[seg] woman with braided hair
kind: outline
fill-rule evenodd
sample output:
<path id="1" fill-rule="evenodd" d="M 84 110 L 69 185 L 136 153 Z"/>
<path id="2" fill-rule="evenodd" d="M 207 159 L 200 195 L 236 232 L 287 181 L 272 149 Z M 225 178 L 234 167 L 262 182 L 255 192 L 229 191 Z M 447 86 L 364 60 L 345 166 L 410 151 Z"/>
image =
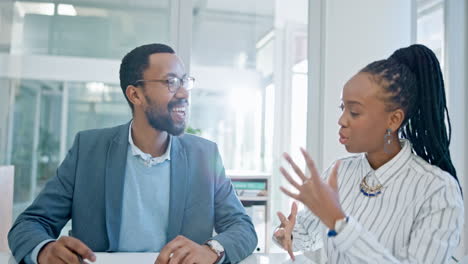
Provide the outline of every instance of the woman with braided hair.
<path id="1" fill-rule="evenodd" d="M 300 184 L 283 168 L 279 170 L 298 192 L 293 192 L 281 187 L 285 194 L 303 203 L 307 207 L 297 214 L 297 207 L 294 202 L 288 218 L 278 212 L 281 224 L 272 237 L 294 258 L 293 251 L 302 250 L 313 250 L 323 246 L 328 258 L 328 263 L 447 263 L 460 241 L 460 233 L 463 223 L 463 202 L 462 193 L 455 169 L 452 163 L 449 150 L 451 127 L 446 104 L 444 84 L 438 60 L 432 51 L 423 45 L 413 45 L 397 50 L 387 59 L 371 63 L 350 79 L 343 88 L 342 96 L 339 139 L 348 152 L 359 154 L 339 160 L 320 177 L 310 156 L 302 149 L 310 175 L 306 176 L 287 153 L 283 155 L 300 179 Z"/>

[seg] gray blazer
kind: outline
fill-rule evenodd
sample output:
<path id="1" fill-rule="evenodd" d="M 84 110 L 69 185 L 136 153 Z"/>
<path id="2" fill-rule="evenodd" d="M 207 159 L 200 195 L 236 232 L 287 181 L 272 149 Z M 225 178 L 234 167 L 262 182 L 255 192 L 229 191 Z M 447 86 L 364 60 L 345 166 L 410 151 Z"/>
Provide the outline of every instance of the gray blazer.
<path id="1" fill-rule="evenodd" d="M 57 238 L 61 230 L 68 220 L 72 219 L 73 236 L 81 240 L 96 252 L 112 252 L 118 249 L 122 211 L 123 188 L 127 155 L 129 123 L 111 128 L 83 131 L 77 134 L 72 147 L 57 171 L 56 176 L 51 179 L 31 205 L 17 218 L 8 235 L 9 246 L 15 258 L 19 262 L 43 240 Z M 178 137 L 173 137 L 171 149 L 170 201 L 169 224 L 167 232 L 168 243 L 178 235 L 182 235 L 200 244 L 213 237 L 213 228 L 218 235 L 214 237 L 225 247 L 226 262 L 237 263 L 252 253 L 257 243 L 257 237 L 251 220 L 236 196 L 230 181 L 226 176 L 216 144 L 196 136 L 186 134 Z"/>

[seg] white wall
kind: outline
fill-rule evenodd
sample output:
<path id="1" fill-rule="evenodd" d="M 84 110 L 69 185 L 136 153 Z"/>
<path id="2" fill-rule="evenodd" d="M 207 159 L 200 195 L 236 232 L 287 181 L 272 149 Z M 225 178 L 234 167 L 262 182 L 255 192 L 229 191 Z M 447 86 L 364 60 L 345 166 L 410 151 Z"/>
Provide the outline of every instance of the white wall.
<path id="1" fill-rule="evenodd" d="M 364 0 L 347 1 L 343 0 L 326 0 L 325 35 L 324 50 L 325 48 L 324 79 L 323 94 L 324 98 L 323 111 L 324 115 L 323 126 L 323 156 L 322 169 L 327 168 L 331 162 L 341 156 L 348 155 L 343 146 L 338 143 L 338 120 L 340 113 L 338 106 L 340 102 L 342 88 L 345 82 L 370 62 L 388 57 L 396 49 L 411 44 L 411 1 L 405 0 L 384 1 Z"/>
<path id="2" fill-rule="evenodd" d="M 467 79 L 466 81 L 467 66 L 466 57 L 468 48 L 466 38 L 466 30 L 468 30 L 465 22 L 467 18 L 466 10 L 467 6 L 463 1 L 446 1 L 445 10 L 445 45 L 446 49 L 445 60 L 446 69 L 445 82 L 448 93 L 448 108 L 451 119 L 452 129 L 452 140 L 450 146 L 451 157 L 457 172 L 457 175 L 464 190 L 465 202 L 465 219 L 468 219 L 468 209 L 466 199 L 466 195 L 468 187 L 468 183 L 465 178 L 467 173 L 466 164 L 466 156 L 468 155 L 467 124 L 467 112 L 466 102 L 468 95 L 466 91 Z M 456 256 L 460 257 L 468 253 L 466 246 L 466 242 L 468 238 L 468 231 L 465 223 L 463 240 Z"/>

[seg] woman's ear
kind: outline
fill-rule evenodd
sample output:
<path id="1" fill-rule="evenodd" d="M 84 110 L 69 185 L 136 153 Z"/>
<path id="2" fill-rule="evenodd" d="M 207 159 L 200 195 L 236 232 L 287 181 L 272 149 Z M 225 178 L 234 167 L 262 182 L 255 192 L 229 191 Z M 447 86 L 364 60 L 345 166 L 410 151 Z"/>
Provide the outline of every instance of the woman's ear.
<path id="1" fill-rule="evenodd" d="M 398 130 L 401 126 L 405 118 L 405 114 L 403 110 L 399 108 L 391 112 L 390 115 L 388 127 L 393 131 L 398 131 Z"/>
<path id="2" fill-rule="evenodd" d="M 138 106 L 142 105 L 143 102 L 142 99 L 141 89 L 138 88 L 132 85 L 128 85 L 125 93 L 128 99 L 134 106 Z"/>

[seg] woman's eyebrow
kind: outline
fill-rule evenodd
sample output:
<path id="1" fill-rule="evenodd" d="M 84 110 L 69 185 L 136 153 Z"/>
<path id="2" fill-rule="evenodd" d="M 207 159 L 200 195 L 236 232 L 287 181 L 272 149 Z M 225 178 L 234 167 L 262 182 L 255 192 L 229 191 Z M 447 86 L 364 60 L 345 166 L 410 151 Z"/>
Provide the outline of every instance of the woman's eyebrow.
<path id="1" fill-rule="evenodd" d="M 365 106 L 363 104 L 357 101 L 345 101 L 344 103 L 348 104 L 349 105 L 356 105 Z"/>

